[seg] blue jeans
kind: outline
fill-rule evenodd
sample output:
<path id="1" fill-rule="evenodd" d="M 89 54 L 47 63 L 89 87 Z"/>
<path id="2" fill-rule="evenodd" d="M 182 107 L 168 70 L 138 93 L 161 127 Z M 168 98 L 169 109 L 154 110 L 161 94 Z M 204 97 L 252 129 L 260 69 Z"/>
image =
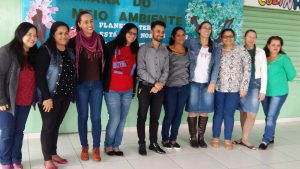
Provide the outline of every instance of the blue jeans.
<path id="1" fill-rule="evenodd" d="M 161 135 L 162 133 L 162 141 L 175 141 L 177 138 L 178 132 L 180 125 L 185 104 L 186 105 L 189 95 L 189 88 L 190 86 L 188 84 L 180 87 L 166 87 L 164 91 L 164 97 L 165 95 L 164 101 L 164 105 L 165 115 L 163 121 Z M 171 134 L 170 131 L 170 127 L 171 129 Z"/>
<path id="2" fill-rule="evenodd" d="M 221 127 L 224 119 L 224 136 L 225 140 L 231 140 L 232 137 L 232 133 L 234 125 L 234 113 L 238 106 L 240 101 L 240 97 L 239 92 L 228 93 L 220 92 L 216 92 L 215 95 L 215 110 L 213 118 L 213 128 L 212 126 L 213 134 L 213 138 L 218 138 L 220 137 Z"/>
<path id="3" fill-rule="evenodd" d="M 268 143 L 273 140 L 275 132 L 277 118 L 278 118 L 281 108 L 285 101 L 287 97 L 287 93 L 286 95 L 278 96 L 266 96 L 264 100 L 263 102 L 262 100 L 262 104 L 265 116 L 265 129 L 262 141 Z"/>
<path id="4" fill-rule="evenodd" d="M 126 92 L 117 92 L 111 91 L 104 94 L 105 100 L 107 106 L 109 117 L 106 129 L 105 147 L 110 147 L 117 148 L 121 145 L 123 134 L 124 129 L 126 121 L 132 98 L 132 94 L 133 92 L 134 91 L 130 90 Z"/>
<path id="5" fill-rule="evenodd" d="M 0 111 L 0 164 L 5 165 L 21 163 L 22 159 L 22 154 L 21 152 L 23 140 L 23 134 L 25 127 L 26 122 L 30 111 L 31 106 L 16 106 L 15 109 L 15 116 L 13 116 L 10 112 L 6 111 Z"/>
<path id="6" fill-rule="evenodd" d="M 100 144 L 101 132 L 101 112 L 102 102 L 103 92 L 102 81 L 86 81 L 80 84 L 77 84 L 76 89 L 76 105 L 78 113 L 78 128 L 80 139 L 80 140 L 82 147 L 88 147 L 87 132 L 88 109 L 88 106 L 90 106 L 90 115 L 92 126 L 93 147 L 95 148 L 99 148 Z"/>

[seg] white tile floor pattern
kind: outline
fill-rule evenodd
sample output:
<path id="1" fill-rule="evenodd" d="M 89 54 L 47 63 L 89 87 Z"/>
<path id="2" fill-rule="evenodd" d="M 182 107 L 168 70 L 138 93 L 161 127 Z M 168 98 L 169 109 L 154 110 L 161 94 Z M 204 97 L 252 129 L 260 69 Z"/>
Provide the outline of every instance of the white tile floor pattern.
<path id="1" fill-rule="evenodd" d="M 123 144 L 120 148 L 124 151 L 125 157 L 107 156 L 103 150 L 103 141 L 105 132 L 102 132 L 101 152 L 102 162 L 94 162 L 93 160 L 85 161 L 80 161 L 80 156 L 81 148 L 78 134 L 60 134 L 58 142 L 58 154 L 69 160 L 67 165 L 58 165 L 60 169 L 91 169 L 95 168 L 100 169 L 300 169 L 300 122 L 290 122 L 286 123 L 278 123 L 275 138 L 275 144 L 269 146 L 268 150 L 264 151 L 260 150 L 251 150 L 238 145 L 231 151 L 225 150 L 223 145 L 218 149 L 209 147 L 205 149 L 200 148 L 196 149 L 189 146 L 188 139 L 188 130 L 186 125 L 181 126 L 178 142 L 183 147 L 179 150 L 166 150 L 167 154 L 163 155 L 158 154 L 147 149 L 148 156 L 141 156 L 138 154 L 137 135 L 135 129 L 126 129 L 123 140 Z M 40 140 L 38 134 L 26 134 L 24 138 L 23 153 L 23 164 L 25 169 L 43 169 L 43 159 L 41 151 Z M 264 127 L 264 124 L 256 124 L 251 136 L 251 142 L 258 146 L 260 142 Z M 239 126 L 235 126 L 234 139 L 237 139 L 241 134 Z M 206 140 L 209 144 L 211 133 L 211 127 L 207 127 Z M 91 135 L 89 132 L 89 141 L 91 141 Z"/>

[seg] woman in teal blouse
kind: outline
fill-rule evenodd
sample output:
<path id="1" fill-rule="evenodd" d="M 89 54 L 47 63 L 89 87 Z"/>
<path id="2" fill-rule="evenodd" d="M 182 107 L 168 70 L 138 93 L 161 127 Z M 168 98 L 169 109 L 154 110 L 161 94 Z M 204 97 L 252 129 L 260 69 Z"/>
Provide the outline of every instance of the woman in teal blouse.
<path id="1" fill-rule="evenodd" d="M 277 36 L 271 36 L 268 40 L 266 45 L 264 49 L 267 57 L 268 65 L 268 75 L 267 86 L 266 97 L 264 101 L 262 101 L 263 108 L 266 118 L 266 124 L 262 142 L 258 147 L 263 150 L 267 149 L 268 145 L 274 142 L 274 137 L 276 122 L 280 112 L 280 110 L 286 99 L 288 95 L 288 81 L 292 81 L 296 76 L 296 72 L 290 58 L 282 51 L 283 41 L 281 37 Z"/>

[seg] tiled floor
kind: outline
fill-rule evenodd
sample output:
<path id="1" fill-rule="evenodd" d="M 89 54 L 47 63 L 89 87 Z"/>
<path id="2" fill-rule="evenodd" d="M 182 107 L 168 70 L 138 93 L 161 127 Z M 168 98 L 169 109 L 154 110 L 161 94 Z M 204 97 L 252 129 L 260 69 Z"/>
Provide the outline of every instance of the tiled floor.
<path id="1" fill-rule="evenodd" d="M 252 150 L 236 145 L 232 151 L 225 150 L 224 147 L 217 149 L 210 147 L 206 149 L 195 149 L 190 147 L 188 143 L 188 130 L 186 124 L 181 127 L 178 141 L 182 146 L 182 150 L 169 150 L 166 155 L 157 154 L 148 150 L 148 157 L 140 156 L 137 152 L 137 136 L 135 128 L 127 128 L 124 135 L 123 144 L 120 148 L 125 152 L 125 157 L 109 157 L 103 153 L 103 148 L 101 145 L 102 155 L 102 162 L 95 162 L 91 160 L 87 161 L 81 161 L 79 157 L 81 149 L 78 134 L 64 134 L 59 136 L 58 147 L 58 153 L 62 156 L 68 159 L 69 163 L 66 165 L 58 165 L 62 169 L 90 169 L 94 168 L 101 169 L 199 169 L 285 169 L 300 169 L 300 122 L 290 122 L 288 123 L 279 123 L 276 131 L 275 144 L 270 146 L 267 151 L 257 150 Z M 37 134 L 29 134 L 24 137 L 23 154 L 23 162 L 26 169 L 43 169 L 43 160 L 39 137 Z M 264 126 L 261 124 L 256 124 L 251 136 L 251 142 L 258 146 L 260 142 Z M 238 138 L 241 132 L 237 125 L 234 132 L 234 138 Z M 207 142 L 209 142 L 211 134 L 211 127 L 208 127 L 206 135 Z M 105 133 L 102 132 L 102 139 Z M 91 141 L 91 134 L 88 139 Z"/>

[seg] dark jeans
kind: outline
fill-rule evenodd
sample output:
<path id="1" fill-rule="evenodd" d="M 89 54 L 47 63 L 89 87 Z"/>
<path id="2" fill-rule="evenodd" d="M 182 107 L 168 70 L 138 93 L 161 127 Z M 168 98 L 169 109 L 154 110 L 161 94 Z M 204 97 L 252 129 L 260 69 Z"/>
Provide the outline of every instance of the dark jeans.
<path id="1" fill-rule="evenodd" d="M 150 91 L 152 87 L 141 84 L 139 84 L 138 93 L 138 101 L 139 101 L 137 117 L 137 129 L 139 141 L 137 142 L 140 144 L 144 144 L 145 142 L 145 124 L 147 117 L 148 109 L 150 105 L 150 123 L 149 127 L 150 139 L 150 143 L 156 143 L 157 141 L 157 134 L 159 123 L 158 119 L 159 120 L 161 109 L 163 102 L 164 94 L 163 90 L 162 90 L 157 93 L 150 93 Z"/>
<path id="2" fill-rule="evenodd" d="M 165 115 L 163 120 L 162 129 L 162 141 L 175 141 L 177 138 L 178 132 L 180 125 L 184 107 L 186 105 L 189 95 L 189 85 L 183 85 L 185 86 L 177 87 L 166 87 L 164 93 L 164 105 Z M 170 131 L 170 127 L 171 129 L 171 134 Z"/>
<path id="3" fill-rule="evenodd" d="M 262 100 L 262 104 L 265 116 L 265 129 L 262 141 L 268 143 L 274 139 L 276 124 L 280 111 L 287 97 L 287 93 L 286 95 L 278 96 L 266 96 L 264 100 L 263 102 Z"/>
<path id="4" fill-rule="evenodd" d="M 0 163 L 3 165 L 15 164 L 23 162 L 22 161 L 22 152 L 21 152 L 23 140 L 23 132 L 25 128 L 25 126 L 31 106 L 16 106 L 15 109 L 15 115 L 13 116 L 10 112 L 6 111 L 0 111 Z"/>
<path id="5" fill-rule="evenodd" d="M 53 107 L 50 112 L 46 112 L 43 110 L 43 106 L 40 104 L 38 104 L 39 109 L 41 114 L 42 120 L 41 142 L 42 150 L 45 162 L 52 159 L 52 155 L 56 155 L 57 153 L 57 142 L 58 138 L 59 128 L 63 120 L 68 109 L 70 104 L 71 98 L 54 98 L 53 101 Z"/>
<path id="6" fill-rule="evenodd" d="M 78 128 L 80 140 L 82 147 L 87 147 L 89 146 L 87 136 L 88 131 L 87 126 L 87 122 L 89 115 L 89 106 L 90 108 L 90 116 L 92 127 L 93 147 L 95 148 L 99 148 L 100 146 L 101 130 L 101 116 L 102 100 L 103 94 L 102 81 L 86 81 L 80 84 L 77 84 L 76 89 L 76 103 L 78 114 Z"/>
<path id="7" fill-rule="evenodd" d="M 234 113 L 238 106 L 240 101 L 240 97 L 239 92 L 229 93 L 220 92 L 216 92 L 215 95 L 215 110 L 213 118 L 213 129 L 212 127 L 213 133 L 213 138 L 218 138 L 220 137 L 221 127 L 224 119 L 224 134 L 225 140 L 231 140 L 232 136 L 232 133 L 234 125 Z"/>

